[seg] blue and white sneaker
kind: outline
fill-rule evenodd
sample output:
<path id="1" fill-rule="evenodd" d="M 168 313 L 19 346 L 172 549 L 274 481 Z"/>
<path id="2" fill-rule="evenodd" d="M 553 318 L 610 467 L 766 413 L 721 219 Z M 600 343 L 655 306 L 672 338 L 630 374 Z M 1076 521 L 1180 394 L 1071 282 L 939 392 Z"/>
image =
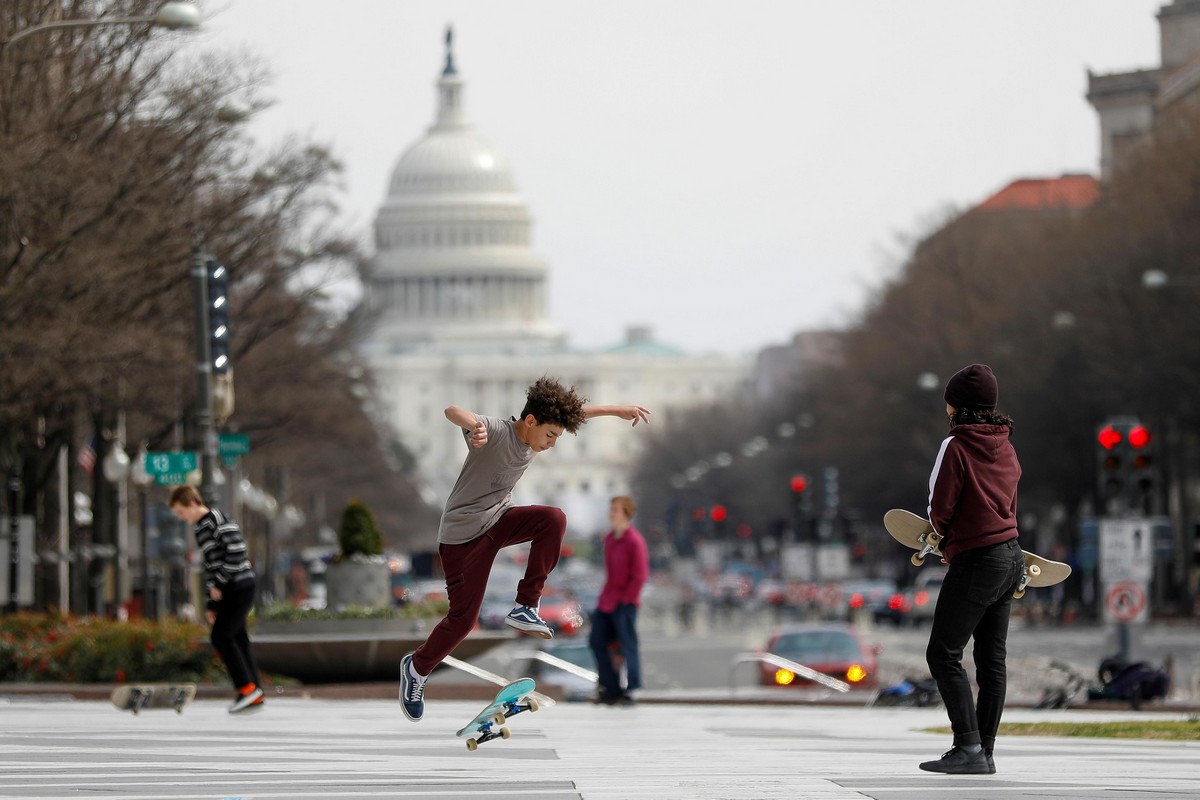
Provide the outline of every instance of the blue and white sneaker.
<path id="1" fill-rule="evenodd" d="M 414 655 L 410 653 L 402 659 L 399 698 L 405 716 L 414 721 L 420 721 L 423 715 L 424 708 L 423 695 L 427 676 L 423 677 L 416 673 L 412 665 Z"/>
<path id="2" fill-rule="evenodd" d="M 505 619 L 506 624 L 516 629 L 544 639 L 553 639 L 553 632 L 547 623 L 539 617 L 536 607 L 518 605 L 509 613 Z"/>

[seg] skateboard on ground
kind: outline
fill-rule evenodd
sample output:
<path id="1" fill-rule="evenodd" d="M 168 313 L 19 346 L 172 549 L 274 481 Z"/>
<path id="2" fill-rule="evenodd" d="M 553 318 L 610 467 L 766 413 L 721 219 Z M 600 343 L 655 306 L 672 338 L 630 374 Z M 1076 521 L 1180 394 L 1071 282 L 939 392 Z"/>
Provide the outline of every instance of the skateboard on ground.
<path id="1" fill-rule="evenodd" d="M 534 712 L 538 710 L 537 700 L 527 696 L 535 689 L 535 680 L 528 678 L 521 678 L 501 688 L 492 702 L 486 707 L 469 723 L 457 732 L 458 737 L 479 735 L 466 741 L 467 750 L 474 751 L 482 743 L 495 738 L 507 739 L 512 735 L 504 724 L 508 717 L 526 711 Z"/>
<path id="2" fill-rule="evenodd" d="M 939 547 L 942 538 L 925 518 L 902 509 L 892 509 L 884 514 L 884 525 L 889 534 L 899 542 L 917 551 L 910 559 L 915 566 L 921 566 L 927 556 L 934 555 L 940 560 L 942 556 Z M 1041 587 L 1053 585 L 1063 581 L 1071 574 L 1071 567 L 1064 563 L 1047 559 L 1023 549 L 1024 566 L 1021 580 L 1013 594 L 1014 598 L 1021 599 L 1028 587 Z"/>
<path id="3" fill-rule="evenodd" d="M 183 708 L 196 697 L 196 684 L 172 684 L 123 685 L 114 689 L 111 695 L 112 704 L 120 710 L 132 711 L 136 715 L 144 708 L 172 708 L 178 713 L 182 713 Z"/>

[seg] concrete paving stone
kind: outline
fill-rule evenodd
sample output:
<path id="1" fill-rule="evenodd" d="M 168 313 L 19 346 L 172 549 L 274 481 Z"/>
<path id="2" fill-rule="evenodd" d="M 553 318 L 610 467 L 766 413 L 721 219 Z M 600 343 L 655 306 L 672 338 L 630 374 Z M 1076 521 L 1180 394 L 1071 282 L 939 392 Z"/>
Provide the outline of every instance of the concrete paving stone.
<path id="1" fill-rule="evenodd" d="M 1001 738 L 996 750 L 997 775 L 956 777 L 922 773 L 916 765 L 948 749 L 949 735 L 922 730 L 947 724 L 943 710 L 814 706 L 642 704 L 627 709 L 563 703 L 509 720 L 513 738 L 485 743 L 473 754 L 454 733 L 479 710 L 479 703 L 462 701 L 431 702 L 421 723 L 408 722 L 395 701 L 282 698 L 272 698 L 262 713 L 231 718 L 223 701 L 198 699 L 180 715 L 169 710 L 122 713 L 103 701 L 35 701 L 16 697 L 0 703 L 0 800 L 68 798 L 223 800 L 276 798 L 338 800 L 495 797 L 500 798 L 614 800 L 739 800 L 875 798 L 879 800 L 944 800 L 1055 798 L 1119 800 L 1200 797 L 1200 743 L 1025 737 Z M 1104 720 L 1170 716 L 1130 712 L 1040 711 L 1021 709 L 1006 713 L 1006 720 Z"/>

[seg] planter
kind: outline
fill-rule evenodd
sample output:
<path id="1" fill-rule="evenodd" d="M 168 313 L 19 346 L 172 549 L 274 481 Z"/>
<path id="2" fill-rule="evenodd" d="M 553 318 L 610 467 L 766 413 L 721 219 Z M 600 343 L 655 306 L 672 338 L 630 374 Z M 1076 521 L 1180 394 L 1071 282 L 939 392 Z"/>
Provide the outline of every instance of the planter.
<path id="1" fill-rule="evenodd" d="M 377 561 L 353 561 L 349 560 L 330 564 L 325 573 L 325 579 L 327 590 L 327 606 L 332 609 L 341 609 L 350 606 L 362 606 L 374 608 L 388 608 L 391 604 L 391 588 L 390 573 L 386 561 L 381 559 Z"/>
<path id="2" fill-rule="evenodd" d="M 398 680 L 400 659 L 420 646 L 437 619 L 408 618 L 379 620 L 331 620 L 258 623 L 251 637 L 254 656 L 261 670 L 290 677 L 306 683 L 343 683 Z M 466 660 L 512 639 L 512 634 L 507 632 L 474 632 L 452 652 L 455 657 Z"/>

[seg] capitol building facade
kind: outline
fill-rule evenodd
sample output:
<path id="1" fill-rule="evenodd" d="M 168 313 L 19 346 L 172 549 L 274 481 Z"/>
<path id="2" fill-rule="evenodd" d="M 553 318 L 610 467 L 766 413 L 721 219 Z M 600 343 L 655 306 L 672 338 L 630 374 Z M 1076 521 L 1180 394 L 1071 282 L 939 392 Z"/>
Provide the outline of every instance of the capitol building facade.
<path id="1" fill-rule="evenodd" d="M 362 349 L 375 378 L 378 411 L 414 456 L 430 503 L 443 504 L 455 480 L 466 451 L 461 435 L 442 415 L 452 403 L 486 415 L 507 417 L 520 414 L 528 385 L 543 375 L 551 375 L 596 403 L 638 403 L 652 410 L 651 425 L 659 425 L 679 410 L 752 391 L 753 356 L 696 356 L 656 341 L 648 328 L 630 327 L 624 341 L 599 350 L 575 350 L 547 316 L 547 284 L 551 268 L 532 248 L 532 219 L 504 158 L 466 122 L 463 104 L 464 83 L 455 66 L 449 33 L 445 64 L 437 83 L 437 117 L 425 135 L 403 152 L 392 173 L 387 196 L 375 220 L 375 254 L 365 281 L 365 301 L 373 324 Z M 544 503 L 566 510 L 570 534 L 589 535 L 605 528 L 609 497 L 638 492 L 630 483 L 630 468 L 647 438 L 617 418 L 597 418 L 534 462 L 513 493 L 517 504 Z"/>

